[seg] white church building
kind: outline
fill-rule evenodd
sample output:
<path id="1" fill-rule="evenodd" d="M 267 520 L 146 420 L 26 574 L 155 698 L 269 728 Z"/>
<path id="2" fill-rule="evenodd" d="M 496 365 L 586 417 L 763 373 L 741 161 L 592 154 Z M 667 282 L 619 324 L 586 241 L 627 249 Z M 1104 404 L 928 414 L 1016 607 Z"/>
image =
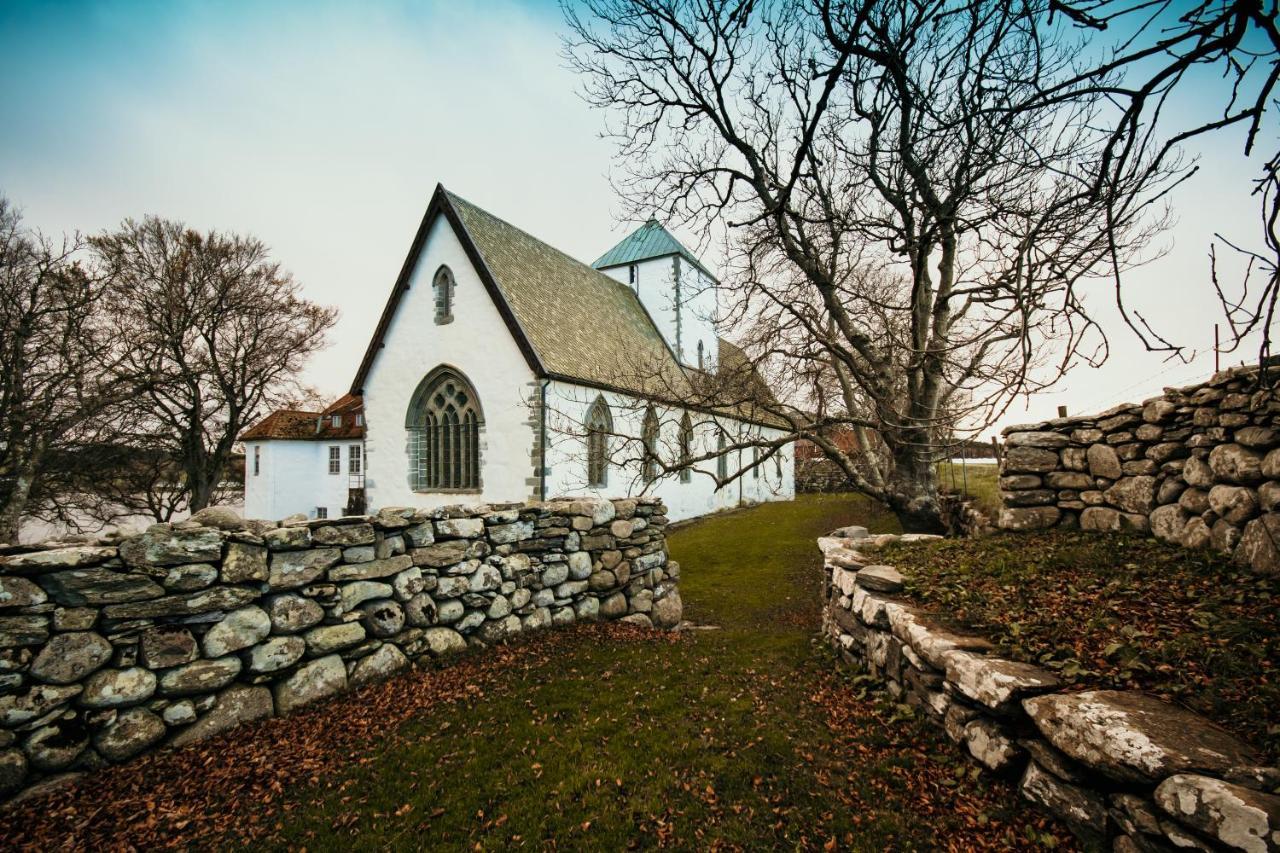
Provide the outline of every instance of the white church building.
<path id="1" fill-rule="evenodd" d="M 369 508 L 542 500 L 562 495 L 659 495 L 674 521 L 746 503 L 794 498 L 792 446 L 732 448 L 748 440 L 778 440 L 785 434 L 742 395 L 725 406 L 699 404 L 724 371 L 747 372 L 755 394 L 770 394 L 737 349 L 716 334 L 716 278 L 660 224 L 651 220 L 588 266 L 437 186 L 348 394 L 322 412 L 277 410 L 240 436 L 246 450 L 245 516 L 274 519 L 301 512 L 317 518 L 360 513 Z M 708 454 L 713 458 L 687 465 L 679 461 Z"/>

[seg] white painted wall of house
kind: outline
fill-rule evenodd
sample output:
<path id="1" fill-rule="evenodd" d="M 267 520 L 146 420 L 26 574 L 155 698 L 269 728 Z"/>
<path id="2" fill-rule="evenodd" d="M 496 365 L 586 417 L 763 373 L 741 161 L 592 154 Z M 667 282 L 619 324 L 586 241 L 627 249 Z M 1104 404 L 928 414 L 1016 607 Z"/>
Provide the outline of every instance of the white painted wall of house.
<path id="1" fill-rule="evenodd" d="M 713 459 L 698 464 L 686 484 L 673 472 L 648 485 L 643 482 L 638 443 L 628 450 L 618 446 L 624 439 L 615 437 L 612 455 L 630 460 L 626 467 L 611 465 L 607 487 L 593 490 L 587 481 L 584 427 L 587 410 L 599 395 L 609 404 L 616 434 L 640 437 L 645 405 L 633 397 L 560 382 L 550 382 L 547 389 L 548 431 L 547 496 L 588 494 L 603 497 L 613 497 L 655 494 L 662 498 L 673 521 L 688 518 L 754 501 L 790 500 L 794 498 L 794 445 L 787 445 L 780 451 L 781 477 L 773 458 L 758 467 L 759 477 L 750 472 L 718 491 L 712 476 L 717 468 Z M 678 458 L 679 410 L 659 406 L 659 454 L 668 461 Z M 705 414 L 690 412 L 694 428 L 693 455 L 715 450 L 718 431 L 714 420 Z M 782 433 L 723 418 L 719 422 L 731 436 L 745 432 L 770 438 Z M 751 451 L 746 451 L 739 460 L 737 452 L 731 452 L 727 467 L 730 472 L 751 461 Z"/>
<path id="2" fill-rule="evenodd" d="M 347 505 L 352 447 L 361 446 L 358 440 L 323 441 L 271 439 L 245 442 L 246 461 L 244 517 L 275 520 L 300 512 L 314 519 L 319 507 L 325 507 L 329 518 L 341 516 Z M 340 473 L 329 474 L 329 446 L 338 446 L 340 450 Z M 260 449 L 258 473 L 254 470 L 254 455 Z"/>
<path id="3" fill-rule="evenodd" d="M 527 480 L 534 474 L 531 453 L 534 439 L 527 402 L 533 374 L 445 216 L 434 222 L 404 293 L 364 384 L 367 465 L 366 488 L 367 506 L 372 509 L 388 506 L 432 507 L 460 503 L 528 500 L 532 492 Z M 420 493 L 412 491 L 408 477 L 406 414 L 413 394 L 424 376 L 443 363 L 460 371 L 476 387 L 485 420 L 481 438 L 481 491 L 477 493 Z M 436 326 L 432 281 L 441 264 L 448 264 L 456 280 L 451 323 Z"/>

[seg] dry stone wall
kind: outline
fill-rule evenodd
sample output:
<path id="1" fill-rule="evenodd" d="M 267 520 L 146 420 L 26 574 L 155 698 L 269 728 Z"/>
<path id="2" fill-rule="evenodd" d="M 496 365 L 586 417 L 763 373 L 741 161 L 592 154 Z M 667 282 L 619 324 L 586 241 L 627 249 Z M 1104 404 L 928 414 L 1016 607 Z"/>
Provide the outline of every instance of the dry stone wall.
<path id="1" fill-rule="evenodd" d="M 186 522 L 156 525 L 123 541 L 6 549 L 0 557 L 0 796 L 54 785 L 83 772 L 166 745 L 181 746 L 257 718 L 286 714 L 319 699 L 387 677 L 416 661 L 430 661 L 527 632 L 585 620 L 614 619 L 671 629 L 680 621 L 679 566 L 667 560 L 665 508 L 655 499 L 560 501 L 529 505 L 455 506 L 432 510 L 384 509 L 375 515 L 324 521 L 248 522 L 221 508 L 202 511 Z"/>
<path id="2" fill-rule="evenodd" d="M 1057 815 L 1091 846 L 1125 853 L 1179 849 L 1280 851 L 1280 797 L 1269 792 L 1280 789 L 1280 769 L 1260 766 L 1257 751 L 1197 714 L 1139 692 L 1102 690 L 1068 693 L 1054 673 L 1033 665 L 999 658 L 985 639 L 951 631 L 901 597 L 903 578 L 893 567 L 875 564 L 874 550 L 897 536 L 869 536 L 860 528 L 846 528 L 818 541 L 825 558 L 824 635 L 844 662 L 861 667 L 886 680 L 889 691 L 901 701 L 916 707 L 987 769 L 1015 780 L 1022 795 Z"/>
<path id="3" fill-rule="evenodd" d="M 1164 394 L 1138 405 L 1122 405 L 1096 415 L 1066 418 L 1006 428 L 1000 482 L 1003 504 L 998 526 L 1009 531 L 1071 526 L 1094 531 L 1137 530 L 1190 548 L 1212 548 L 1261 573 L 1280 573 L 1280 401 L 1273 390 L 1258 387 L 1256 367 L 1221 372 L 1202 385 L 1166 389 Z"/>

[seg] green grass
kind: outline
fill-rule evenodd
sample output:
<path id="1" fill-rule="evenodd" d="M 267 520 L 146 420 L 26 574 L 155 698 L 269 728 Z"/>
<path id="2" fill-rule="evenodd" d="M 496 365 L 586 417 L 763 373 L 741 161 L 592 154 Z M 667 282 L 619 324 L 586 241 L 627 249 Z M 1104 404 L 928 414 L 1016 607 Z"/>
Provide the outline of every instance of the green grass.
<path id="1" fill-rule="evenodd" d="M 938 464 L 938 482 L 941 491 L 965 495 L 972 498 L 977 508 L 993 520 L 997 518 L 1002 505 L 998 485 L 998 465 L 993 462 L 977 462 L 970 460 L 964 465 L 942 462 Z"/>
<path id="2" fill-rule="evenodd" d="M 859 522 L 880 533 L 897 530 L 893 517 L 858 495 L 815 495 L 708 518 L 671 532 L 670 551 L 681 564 L 686 617 L 705 628 L 671 634 L 619 625 L 584 625 L 548 632 L 456 661 L 441 671 L 416 670 L 288 716 L 258 721 L 186 749 L 158 751 L 84 779 L 44 800 L 0 812 L 0 848 L 227 848 L 332 850 L 501 849 L 713 849 L 971 850 L 1072 844 L 1063 829 L 1020 800 L 1009 783 L 980 774 L 968 757 L 907 708 L 890 703 L 871 677 L 842 668 L 817 636 L 822 572 L 814 539 L 838 526 Z"/>
<path id="3" fill-rule="evenodd" d="M 919 819 L 916 798 L 953 797 L 946 785 L 971 771 L 967 762 L 933 732 L 882 701 L 865 699 L 867 684 L 839 675 L 827 650 L 815 643 L 821 571 L 813 538 L 845 523 L 864 523 L 879 533 L 896 529 L 894 518 L 858 496 L 808 496 L 790 504 L 773 504 L 708 519 L 672 533 L 670 551 L 681 564 L 686 618 L 717 629 L 686 632 L 677 639 L 577 644 L 561 658 L 517 672 L 500 692 L 412 719 L 372 759 L 350 771 L 286 820 L 278 842 L 312 849 L 545 846 L 618 850 L 631 846 L 812 848 L 837 838 L 842 846 L 865 850 L 931 848 L 975 818 L 963 809 Z M 982 805 L 972 807 L 992 839 L 1011 839 L 1010 817 L 1029 820 L 1006 788 L 978 783 Z M 835 731 L 832 714 L 857 714 Z"/>
<path id="4" fill-rule="evenodd" d="M 907 576 L 909 596 L 952 624 L 973 629 L 994 641 L 1007 656 L 1052 667 L 1070 682 L 1084 686 L 1143 689 L 1194 709 L 1258 745 L 1272 762 L 1280 757 L 1280 609 L 1280 581 L 1252 573 L 1210 552 L 1187 550 L 1142 537 L 1057 531 L 1037 534 L 1005 534 L 974 540 L 954 540 L 889 548 L 884 556 Z"/>

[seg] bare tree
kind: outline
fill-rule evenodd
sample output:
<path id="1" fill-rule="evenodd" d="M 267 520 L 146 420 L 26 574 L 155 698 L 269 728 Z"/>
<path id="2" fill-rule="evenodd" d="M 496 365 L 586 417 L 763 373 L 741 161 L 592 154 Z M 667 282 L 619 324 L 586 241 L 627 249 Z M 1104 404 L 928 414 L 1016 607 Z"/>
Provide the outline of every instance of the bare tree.
<path id="1" fill-rule="evenodd" d="M 309 356 L 323 346 L 325 334 L 336 320 L 336 310 L 302 299 L 297 282 L 268 256 L 267 246 L 255 238 L 214 232 L 202 234 L 174 221 L 148 217 L 141 221 L 127 220 L 115 231 L 92 238 L 89 243 L 111 284 L 110 317 L 124 349 L 123 374 L 154 377 L 149 389 L 118 411 L 115 423 L 132 447 L 163 452 L 136 458 L 138 474 L 150 484 L 140 498 L 156 519 L 170 518 L 179 504 L 195 511 L 215 501 L 239 432 L 281 401 L 298 393 L 297 374 Z"/>
<path id="2" fill-rule="evenodd" d="M 20 215 L 7 200 L 0 196 L 0 541 L 17 542 L 21 521 L 35 509 L 50 506 L 54 498 L 47 482 L 51 463 L 73 443 L 77 434 L 111 405 L 133 391 L 110 378 L 114 354 L 110 332 L 99 313 L 104 296 L 103 283 L 75 259 L 83 245 L 75 237 L 56 243 L 25 228 Z"/>
<path id="3" fill-rule="evenodd" d="M 583 12 L 568 6 L 567 57 L 584 78 L 589 101 L 609 110 L 623 172 L 619 190 L 638 216 L 655 208 L 726 241 L 729 323 L 747 322 L 745 341 L 755 366 L 789 386 L 770 407 L 790 434 L 823 443 L 824 428 L 836 424 L 873 431 L 885 457 L 854 459 L 834 445 L 823 447 L 860 490 L 887 503 L 908 530 L 939 530 L 935 463 L 952 421 L 980 430 L 1000 415 L 1015 396 L 1052 385 L 1079 358 L 1105 358 L 1106 340 L 1080 300 L 1082 283 L 1133 264 L 1162 221 L 1154 206 L 1179 174 L 1176 159 L 1154 164 L 1139 151 L 1121 168 L 1103 166 L 1111 136 L 1100 128 L 1110 107 L 1097 76 L 1076 80 L 1079 44 L 1040 27 L 1048 6 L 1035 2 L 723 2 L 719 0 L 586 0 Z M 1112 177 L 1101 185 L 1093 178 L 1106 167 Z"/>
<path id="4" fill-rule="evenodd" d="M 1269 353 L 1280 284 L 1275 272 L 1280 256 L 1275 227 L 1280 217 L 1280 153 L 1275 115 L 1277 85 L 1280 81 L 1280 13 L 1275 0 L 1155 0 L 1138 4 L 1121 0 L 1051 0 L 1046 25 L 1052 28 L 1056 14 L 1090 34 L 1119 33 L 1094 62 L 1082 63 L 1077 73 L 1045 91 L 1046 102 L 1076 97 L 1082 85 L 1106 95 L 1119 109 L 1094 179 L 1101 193 L 1123 177 L 1138 156 L 1148 157 L 1149 168 L 1158 168 L 1190 140 L 1232 128 L 1243 128 L 1242 155 L 1262 157 L 1254 189 L 1262 208 L 1262 250 L 1245 249 L 1240 238 L 1216 237 L 1246 258 L 1246 272 L 1236 288 L 1225 287 L 1218 275 L 1216 254 L 1210 254 L 1213 279 L 1230 335 L 1224 349 L 1234 352 L 1249 335 L 1258 335 L 1260 363 Z M 1154 331 L 1139 312 L 1127 310 L 1117 278 L 1116 300 L 1121 312 L 1149 350 L 1179 353 L 1185 348 Z M 1176 99 L 1178 94 L 1192 88 L 1187 81 L 1198 81 L 1214 107 L 1208 114 Z M 1158 136 L 1163 140 L 1153 154 L 1143 142 Z"/>

